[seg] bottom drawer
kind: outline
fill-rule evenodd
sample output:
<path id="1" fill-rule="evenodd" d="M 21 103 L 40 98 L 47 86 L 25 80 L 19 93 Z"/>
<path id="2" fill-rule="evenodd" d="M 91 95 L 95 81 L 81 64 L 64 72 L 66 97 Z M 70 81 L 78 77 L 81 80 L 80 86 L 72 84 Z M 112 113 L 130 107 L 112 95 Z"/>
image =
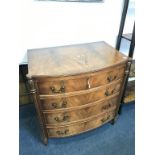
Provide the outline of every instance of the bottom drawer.
<path id="1" fill-rule="evenodd" d="M 57 126 L 53 127 L 51 126 L 47 126 L 48 137 L 65 137 L 78 134 L 98 127 L 111 120 L 114 118 L 114 113 L 115 115 L 114 111 L 106 113 L 105 113 L 91 119 L 87 121 L 83 122 L 75 123 L 71 125 L 61 126 Z"/>

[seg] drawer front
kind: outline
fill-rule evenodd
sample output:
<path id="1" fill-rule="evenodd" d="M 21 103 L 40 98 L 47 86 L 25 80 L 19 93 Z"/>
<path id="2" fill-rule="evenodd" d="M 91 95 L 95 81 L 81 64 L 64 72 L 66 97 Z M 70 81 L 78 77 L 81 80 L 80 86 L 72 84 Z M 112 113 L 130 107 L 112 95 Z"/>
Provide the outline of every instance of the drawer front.
<path id="1" fill-rule="evenodd" d="M 74 125 L 65 126 L 61 126 L 53 127 L 47 126 L 47 130 L 49 138 L 50 137 L 64 137 L 72 135 L 75 135 L 80 133 L 85 132 L 92 129 L 96 128 L 113 119 L 114 117 L 114 112 L 112 111 L 113 112 L 106 113 L 97 117 L 94 118 L 85 122 L 77 123 L 72 124 Z"/>
<path id="2" fill-rule="evenodd" d="M 92 92 L 89 92 L 87 93 L 74 96 L 66 97 L 68 96 L 60 97 L 47 97 L 40 99 L 41 105 L 41 109 L 44 110 L 52 110 L 75 107 L 83 105 L 100 100 L 107 99 L 113 96 L 118 95 L 119 90 L 120 92 L 121 85 L 121 81 L 117 82 L 119 83 L 116 83 L 102 87 L 102 88 Z"/>
<path id="3" fill-rule="evenodd" d="M 105 73 L 101 73 L 95 76 L 90 77 L 88 80 L 89 80 L 88 83 L 90 84 L 90 88 L 98 87 L 98 86 L 107 84 L 117 81 L 117 80 L 122 78 L 124 76 L 125 68 L 126 67 L 118 67 L 120 68 L 115 68 L 112 70 L 110 70 Z"/>
<path id="4" fill-rule="evenodd" d="M 46 124 L 53 124 L 51 125 L 63 124 L 75 121 L 77 121 L 91 117 L 101 113 L 113 110 L 116 108 L 116 105 L 118 97 L 113 98 L 113 99 L 102 102 L 100 102 L 92 106 L 89 104 L 88 106 L 81 109 L 76 109 L 71 111 L 59 112 L 44 112 L 45 120 L 46 120 Z"/>
<path id="5" fill-rule="evenodd" d="M 89 74 L 84 76 L 84 77 L 75 76 L 73 79 L 69 79 L 65 78 L 60 80 L 59 78 L 54 78 L 56 79 L 50 78 L 46 78 L 41 80 L 37 80 L 37 85 L 39 94 L 58 94 L 77 91 L 84 90 L 85 90 L 107 84 L 117 80 L 123 77 L 124 75 L 125 66 L 120 66 L 122 67 L 115 67 L 112 69 L 107 70 L 109 71 L 100 71 L 93 74 Z"/>

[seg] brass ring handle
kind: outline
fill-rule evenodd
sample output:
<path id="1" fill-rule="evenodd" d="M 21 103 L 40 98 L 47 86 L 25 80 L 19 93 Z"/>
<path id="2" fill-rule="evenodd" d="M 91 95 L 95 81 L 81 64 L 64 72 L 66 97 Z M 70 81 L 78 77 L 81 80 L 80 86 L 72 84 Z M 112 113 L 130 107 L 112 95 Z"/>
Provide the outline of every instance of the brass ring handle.
<path id="1" fill-rule="evenodd" d="M 51 103 L 52 108 L 58 109 L 59 108 L 66 108 L 67 106 L 67 101 L 62 101 L 64 102 L 57 104 L 59 103 Z"/>
<path id="2" fill-rule="evenodd" d="M 61 104 L 60 108 L 66 108 L 67 106 L 67 101 L 63 101 Z"/>
<path id="3" fill-rule="evenodd" d="M 105 110 L 109 109 L 112 105 L 109 103 L 108 105 L 104 105 L 101 109 L 102 110 L 100 111 Z"/>
<path id="4" fill-rule="evenodd" d="M 113 75 L 109 75 L 107 78 L 107 81 L 110 82 L 114 81 L 117 77 L 117 75 L 111 76 Z"/>
<path id="5" fill-rule="evenodd" d="M 59 135 L 66 135 L 69 131 L 69 129 L 65 129 L 64 131 L 61 131 L 59 130 L 55 132 Z"/>
<path id="6" fill-rule="evenodd" d="M 61 81 L 61 86 L 59 90 L 55 90 L 57 89 L 53 86 L 51 87 L 50 88 L 53 94 L 54 93 L 64 93 L 65 91 L 64 81 Z"/>
<path id="7" fill-rule="evenodd" d="M 57 103 L 51 103 L 51 107 L 53 108 L 57 108 L 58 107 Z"/>
<path id="8" fill-rule="evenodd" d="M 102 118 L 101 121 L 103 123 L 109 119 L 110 117 L 110 116 L 109 114 L 106 118 Z"/>
<path id="9" fill-rule="evenodd" d="M 107 89 L 106 88 L 105 95 L 105 96 L 109 96 L 115 93 L 116 91 L 115 87 L 114 89 L 110 91 Z"/>
<path id="10" fill-rule="evenodd" d="M 54 118 L 54 120 L 60 123 L 61 122 L 68 121 L 70 117 L 71 116 L 65 115 L 61 118 L 57 117 Z"/>

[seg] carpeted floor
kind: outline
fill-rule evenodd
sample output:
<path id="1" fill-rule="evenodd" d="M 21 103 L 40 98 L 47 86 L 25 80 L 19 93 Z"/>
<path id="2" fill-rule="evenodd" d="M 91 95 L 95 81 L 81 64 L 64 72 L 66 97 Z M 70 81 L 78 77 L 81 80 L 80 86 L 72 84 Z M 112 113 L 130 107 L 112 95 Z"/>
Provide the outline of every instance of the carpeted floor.
<path id="1" fill-rule="evenodd" d="M 39 127 L 36 116 L 36 113 L 33 105 L 28 105 L 20 107 L 20 117 L 19 115 L 20 123 L 20 130 L 19 128 L 20 134 L 20 149 L 19 151 L 20 155 L 134 155 L 135 153 L 135 105 L 132 103 L 123 106 L 122 113 L 118 118 L 118 119 L 114 126 L 108 123 L 94 130 L 79 135 L 66 138 L 59 138 L 49 139 L 48 145 L 46 146 L 41 142 L 39 132 Z"/>

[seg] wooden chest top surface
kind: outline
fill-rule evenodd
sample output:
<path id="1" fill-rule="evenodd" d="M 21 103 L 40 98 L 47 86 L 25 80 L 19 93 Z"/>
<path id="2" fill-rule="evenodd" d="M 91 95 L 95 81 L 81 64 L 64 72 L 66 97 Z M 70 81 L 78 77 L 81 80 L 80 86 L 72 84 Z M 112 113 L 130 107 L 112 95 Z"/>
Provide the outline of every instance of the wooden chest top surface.
<path id="1" fill-rule="evenodd" d="M 64 46 L 48 48 L 34 49 L 28 50 L 28 77 L 43 76 L 66 76 L 73 75 L 90 72 L 96 71 L 105 68 L 121 63 L 125 62 L 127 59 L 127 57 L 106 43 L 102 41 L 103 42 L 97 42 L 84 44 L 80 44 Z"/>

